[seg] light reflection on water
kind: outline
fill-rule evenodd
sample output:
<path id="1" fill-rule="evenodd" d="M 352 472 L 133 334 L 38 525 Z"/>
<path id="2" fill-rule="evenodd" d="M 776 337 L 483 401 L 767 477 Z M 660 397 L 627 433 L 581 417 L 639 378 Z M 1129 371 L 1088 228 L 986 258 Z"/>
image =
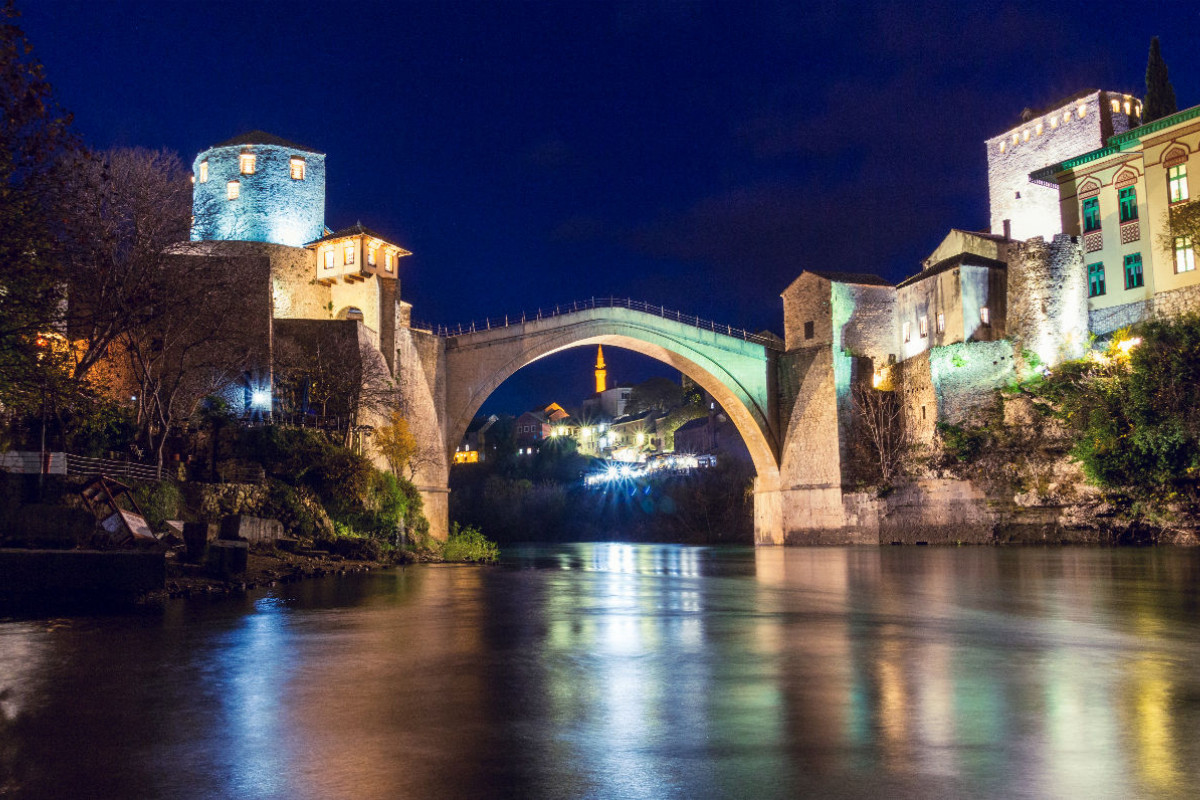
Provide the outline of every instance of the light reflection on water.
<path id="1" fill-rule="evenodd" d="M 158 614 L 0 622 L 0 796 L 127 797 L 617 797 L 1187 797 L 1200 781 L 1200 641 L 1198 634 L 1200 555 L 1184 551 L 937 549 L 717 549 L 659 545 L 583 544 L 512 548 L 501 568 L 430 566 L 297 584 L 231 601 L 172 603 Z"/>

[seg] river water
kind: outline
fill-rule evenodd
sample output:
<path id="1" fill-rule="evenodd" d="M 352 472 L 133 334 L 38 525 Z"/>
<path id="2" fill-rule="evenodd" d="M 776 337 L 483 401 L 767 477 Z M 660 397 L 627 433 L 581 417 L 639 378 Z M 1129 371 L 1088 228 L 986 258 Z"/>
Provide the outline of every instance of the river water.
<path id="1" fill-rule="evenodd" d="M 509 548 L 500 567 L 429 565 L 300 583 L 218 600 L 170 601 L 163 608 L 70 619 L 0 619 L 0 796 L 150 798 L 543 798 L 1004 797 L 1059 798 L 1196 797 L 1200 778 L 1200 555 L 1191 551 L 997 548 L 725 549 L 657 545 L 579 544 Z"/>

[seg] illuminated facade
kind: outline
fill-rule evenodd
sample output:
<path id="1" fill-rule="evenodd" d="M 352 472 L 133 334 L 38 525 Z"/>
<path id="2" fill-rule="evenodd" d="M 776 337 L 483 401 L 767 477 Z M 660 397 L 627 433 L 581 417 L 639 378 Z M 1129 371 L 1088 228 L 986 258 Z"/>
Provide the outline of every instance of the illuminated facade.
<path id="1" fill-rule="evenodd" d="M 255 131 L 217 144 L 197 155 L 193 164 L 194 185 L 193 192 L 194 223 L 190 238 L 194 241 L 216 240 L 265 242 L 299 247 L 324 235 L 325 177 L 325 154 L 260 131 Z"/>
<path id="2" fill-rule="evenodd" d="M 1032 179 L 1058 196 L 1063 231 L 1081 240 L 1087 292 L 1088 324 L 1093 333 L 1104 334 L 1153 316 L 1173 316 L 1200 308 L 1200 271 L 1196 270 L 1195 244 L 1186 237 L 1171 237 L 1167 229 L 1169 217 L 1194 200 L 1200 179 L 1200 105 L 1109 138 L 1106 146 L 1074 156 L 1035 172 Z"/>

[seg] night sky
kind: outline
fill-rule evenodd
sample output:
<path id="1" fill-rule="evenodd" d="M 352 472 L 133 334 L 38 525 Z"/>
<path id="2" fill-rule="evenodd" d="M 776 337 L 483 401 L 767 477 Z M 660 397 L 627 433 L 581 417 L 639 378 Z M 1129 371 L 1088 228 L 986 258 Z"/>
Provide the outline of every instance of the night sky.
<path id="1" fill-rule="evenodd" d="M 1200 8 L 1195 2 L 1155 3 L 820 4 L 771 2 L 339 3 L 18 0 L 23 26 L 63 106 L 74 113 L 77 130 L 89 146 L 167 147 L 189 162 L 199 150 L 257 127 L 328 153 L 327 224 L 336 229 L 360 221 L 415 253 L 401 263 L 402 293 L 418 321 L 450 325 L 600 295 L 628 296 L 738 326 L 782 332 L 780 293 L 804 268 L 875 272 L 895 281 L 912 273 L 950 227 L 983 229 L 988 224 L 984 140 L 1016 124 L 1020 112 L 1090 87 L 1143 94 L 1148 40 L 1159 34 L 1180 108 L 1200 103 L 1200 62 L 1194 55 Z M 571 405 L 590 392 L 593 351 L 575 349 L 528 367 L 499 389 L 486 409 L 516 411 L 555 400 Z M 629 383 L 665 371 L 645 358 L 606 348 L 610 377 Z"/>

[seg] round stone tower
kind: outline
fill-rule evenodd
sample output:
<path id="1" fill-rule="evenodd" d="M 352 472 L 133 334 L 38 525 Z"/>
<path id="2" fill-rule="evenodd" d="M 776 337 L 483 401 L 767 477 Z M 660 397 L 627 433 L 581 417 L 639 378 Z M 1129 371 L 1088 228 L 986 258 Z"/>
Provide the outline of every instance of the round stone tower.
<path id="1" fill-rule="evenodd" d="M 214 145 L 197 155 L 193 165 L 194 183 L 192 241 L 222 240 L 266 242 L 298 247 L 320 238 L 324 232 L 325 178 L 325 154 L 260 131 L 254 131 Z"/>

